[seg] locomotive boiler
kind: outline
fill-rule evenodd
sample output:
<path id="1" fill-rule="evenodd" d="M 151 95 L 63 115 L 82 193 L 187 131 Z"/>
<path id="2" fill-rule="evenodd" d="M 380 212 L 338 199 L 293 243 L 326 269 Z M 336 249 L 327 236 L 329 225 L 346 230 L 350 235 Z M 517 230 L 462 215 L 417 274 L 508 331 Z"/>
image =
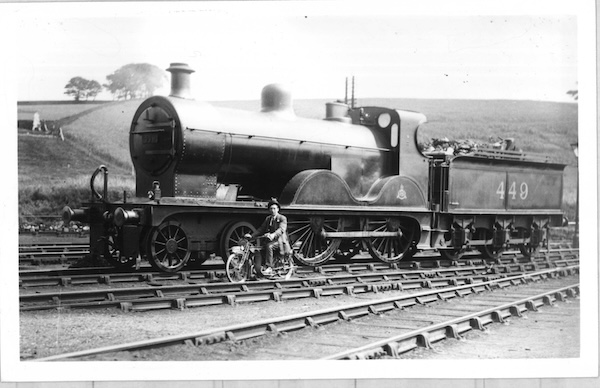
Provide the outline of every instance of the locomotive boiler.
<path id="1" fill-rule="evenodd" d="M 418 148 L 416 133 L 427 118 L 419 113 L 380 107 L 356 107 L 341 103 L 327 103 L 324 121 L 295 116 L 290 92 L 279 84 L 268 85 L 262 90 L 260 112 L 254 112 L 220 108 L 190 98 L 190 74 L 194 71 L 185 64 L 173 63 L 167 70 L 171 72 L 171 92 L 168 97 L 156 96 L 143 101 L 134 115 L 130 131 L 130 151 L 136 174 L 136 197 L 113 202 L 107 200 L 108 170 L 102 166 L 93 174 L 91 182 L 92 198 L 81 210 L 64 209 L 64 221 L 79 220 L 90 223 L 90 243 L 92 251 L 118 266 L 131 266 L 140 258 L 145 258 L 158 269 L 171 272 L 181 270 L 190 260 L 200 263 L 211 255 L 226 257 L 228 251 L 245 233 L 254 231 L 266 214 L 266 201 L 277 196 L 288 219 L 288 232 L 295 259 L 306 265 L 320 265 L 333 256 L 348 257 L 363 249 L 379 260 L 393 264 L 420 249 L 437 249 L 444 257 L 457 258 L 467 249 L 476 248 L 489 257 L 496 257 L 508 246 L 515 245 L 528 255 L 547 241 L 547 229 L 562 222 L 561 206 L 563 165 L 542 157 L 532 157 L 519 152 L 486 150 L 455 156 L 422 153 Z M 101 194 L 93 187 L 99 173 L 104 175 L 104 190 Z"/>

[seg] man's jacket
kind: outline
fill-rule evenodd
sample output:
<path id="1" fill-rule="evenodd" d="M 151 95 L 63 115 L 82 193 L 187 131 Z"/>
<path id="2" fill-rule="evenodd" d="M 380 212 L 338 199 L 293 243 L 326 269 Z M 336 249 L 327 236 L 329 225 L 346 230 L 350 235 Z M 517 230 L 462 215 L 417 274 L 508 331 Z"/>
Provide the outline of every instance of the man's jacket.
<path id="1" fill-rule="evenodd" d="M 277 242 L 279 245 L 280 252 L 285 253 L 289 253 L 291 250 L 289 243 L 288 237 L 286 232 L 287 228 L 287 219 L 283 214 L 278 214 L 275 216 L 270 215 L 266 217 L 264 221 L 261 225 L 252 235 L 253 238 L 259 236 L 261 236 L 267 233 L 274 233 L 275 236 L 271 242 Z"/>

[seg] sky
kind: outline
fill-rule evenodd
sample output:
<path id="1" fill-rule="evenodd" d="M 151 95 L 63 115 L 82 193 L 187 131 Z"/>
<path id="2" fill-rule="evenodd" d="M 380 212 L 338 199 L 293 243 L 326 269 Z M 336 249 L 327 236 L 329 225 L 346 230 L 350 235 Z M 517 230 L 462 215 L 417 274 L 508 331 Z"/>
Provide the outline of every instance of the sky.
<path id="1" fill-rule="evenodd" d="M 192 76 L 192 93 L 196 99 L 209 100 L 258 99 L 263 86 L 276 82 L 290 85 L 295 98 L 344 98 L 345 77 L 355 76 L 357 97 L 493 99 L 515 99 L 557 101 L 574 101 L 566 92 L 578 88 L 578 20 L 575 13 L 563 8 L 550 12 L 545 8 L 509 7 L 505 9 L 491 9 L 457 1 L 452 8 L 435 8 L 437 12 L 406 6 L 411 2 L 377 3 L 330 2 L 318 7 L 312 3 L 274 2 L 243 4 L 226 2 L 210 3 L 135 3 L 35 4 L 20 5 L 12 19 L 16 26 L 14 57 L 17 69 L 17 97 L 18 101 L 72 99 L 64 93 L 67 82 L 75 75 L 105 83 L 107 76 L 128 63 L 149 63 L 165 70 L 171 62 L 187 62 L 196 71 Z M 98 98 L 110 99 L 112 95 L 105 93 Z M 160 93 L 168 94 L 168 84 Z"/>

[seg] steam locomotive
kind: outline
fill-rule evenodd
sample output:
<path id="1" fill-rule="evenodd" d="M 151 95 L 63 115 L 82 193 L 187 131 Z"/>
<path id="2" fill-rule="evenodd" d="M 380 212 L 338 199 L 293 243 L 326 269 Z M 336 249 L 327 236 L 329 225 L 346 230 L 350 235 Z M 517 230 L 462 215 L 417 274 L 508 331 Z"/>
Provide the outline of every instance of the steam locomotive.
<path id="1" fill-rule="evenodd" d="M 397 262 L 423 249 L 436 249 L 446 258 L 457 259 L 468 249 L 477 249 L 490 258 L 497 257 L 506 247 L 515 246 L 528 256 L 547 241 L 547 229 L 562 223 L 561 204 L 564 166 L 545 157 L 527 155 L 521 152 L 489 149 L 458 155 L 424 154 L 418 148 L 416 132 L 427 119 L 421 113 L 378 107 L 356 107 L 340 102 L 327 103 L 324 121 L 295 116 L 290 92 L 279 84 L 268 85 L 262 91 L 260 112 L 243 111 L 216 107 L 190 98 L 190 76 L 193 71 L 187 64 L 173 62 L 167 70 L 171 73 L 171 92 L 168 97 L 154 96 L 142 102 L 134 115 L 129 135 L 131 156 L 136 172 L 136 198 L 108 201 L 108 169 L 102 165 L 93 174 L 91 180 L 91 200 L 76 210 L 66 207 L 63 212 L 63 221 L 82 221 L 90 224 L 90 248 L 116 266 L 133 266 L 137 260 L 146 259 L 157 269 L 169 272 L 181 270 L 190 261 L 201 263 L 212 255 L 225 257 L 241 236 L 256 229 L 267 213 L 266 204 L 271 197 L 277 197 L 288 220 L 288 232 L 295 259 L 305 265 L 318 266 L 332 257 L 350 257 L 362 249 L 368 250 L 372 257 L 387 263 Z M 96 188 L 98 175 L 104 175 L 103 192 Z"/>

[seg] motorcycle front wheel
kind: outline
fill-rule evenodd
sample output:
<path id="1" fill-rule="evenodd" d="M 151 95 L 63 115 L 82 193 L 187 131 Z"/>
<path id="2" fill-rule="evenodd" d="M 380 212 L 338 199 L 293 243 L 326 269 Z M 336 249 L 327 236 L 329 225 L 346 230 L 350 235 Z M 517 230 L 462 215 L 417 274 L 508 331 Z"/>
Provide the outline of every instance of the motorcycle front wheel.
<path id="1" fill-rule="evenodd" d="M 243 254 L 236 254 L 234 253 L 229 256 L 226 262 L 226 275 L 230 282 L 238 283 L 245 282 L 250 276 L 251 264 L 247 257 L 246 259 Z"/>

